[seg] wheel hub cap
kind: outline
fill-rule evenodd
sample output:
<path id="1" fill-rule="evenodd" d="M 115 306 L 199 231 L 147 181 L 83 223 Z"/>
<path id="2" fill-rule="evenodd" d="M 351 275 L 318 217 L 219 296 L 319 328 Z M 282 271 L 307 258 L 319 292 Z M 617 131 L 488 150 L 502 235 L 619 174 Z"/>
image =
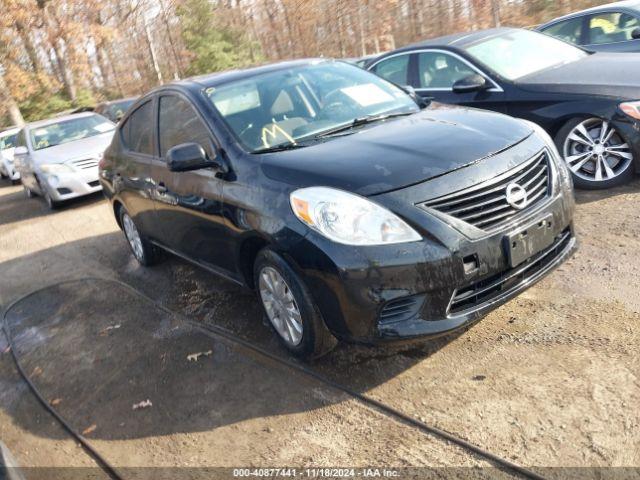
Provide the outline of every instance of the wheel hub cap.
<path id="1" fill-rule="evenodd" d="M 123 217 L 123 224 L 126 236 L 129 242 L 133 252 L 137 259 L 139 260 L 143 258 L 143 251 L 142 242 L 139 234 L 135 225 L 129 215 L 125 214 Z"/>
<path id="2" fill-rule="evenodd" d="M 302 317 L 292 292 L 288 285 L 280 273 L 272 267 L 264 267 L 259 274 L 259 290 L 262 301 L 269 319 L 278 333 L 286 343 L 292 346 L 297 346 L 302 341 L 303 333 Z"/>
<path id="3" fill-rule="evenodd" d="M 633 160 L 633 155 L 630 147 L 615 129 L 608 121 L 597 118 L 592 118 L 582 122 L 575 127 L 566 138 L 564 145 L 564 158 L 568 166 L 577 177 L 594 182 L 610 180 L 618 176 L 627 170 Z"/>

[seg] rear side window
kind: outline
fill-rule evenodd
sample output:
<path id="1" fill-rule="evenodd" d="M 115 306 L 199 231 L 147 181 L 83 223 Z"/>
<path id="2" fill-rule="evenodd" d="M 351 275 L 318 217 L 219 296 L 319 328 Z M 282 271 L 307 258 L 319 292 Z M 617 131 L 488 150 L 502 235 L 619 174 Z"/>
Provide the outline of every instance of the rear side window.
<path id="1" fill-rule="evenodd" d="M 126 147 L 130 150 L 134 152 L 150 155 L 154 155 L 153 140 L 153 128 L 154 124 L 153 117 L 153 105 L 151 101 L 148 101 L 133 112 L 126 121 L 121 128 L 123 138 Z"/>
<path id="2" fill-rule="evenodd" d="M 552 36 L 564 41 L 578 45 L 581 44 L 584 17 L 580 17 L 554 24 L 543 31 L 544 33 Z"/>
<path id="3" fill-rule="evenodd" d="M 592 45 L 622 42 L 632 40 L 632 34 L 633 30 L 640 26 L 638 19 L 630 15 L 619 12 L 611 12 L 590 16 L 588 20 L 588 44 Z"/>
<path id="4" fill-rule="evenodd" d="M 408 71 L 410 55 L 401 55 L 383 60 L 374 66 L 371 70 L 379 76 L 397 85 L 404 86 L 408 84 Z"/>
<path id="5" fill-rule="evenodd" d="M 160 98 L 159 125 L 160 153 L 161 157 L 166 157 L 168 150 L 177 145 L 185 143 L 196 143 L 202 146 L 211 159 L 213 156 L 211 146 L 210 134 L 188 101 L 176 96 L 165 96 Z"/>

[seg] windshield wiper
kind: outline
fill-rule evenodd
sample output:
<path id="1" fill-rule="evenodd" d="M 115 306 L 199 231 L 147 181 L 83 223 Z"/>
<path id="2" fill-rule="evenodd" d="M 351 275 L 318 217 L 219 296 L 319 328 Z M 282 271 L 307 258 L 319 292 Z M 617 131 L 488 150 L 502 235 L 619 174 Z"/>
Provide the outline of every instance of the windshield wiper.
<path id="1" fill-rule="evenodd" d="M 282 144 L 273 146 L 265 147 L 255 150 L 251 153 L 257 154 L 266 153 L 270 153 L 297 149 L 305 147 L 309 145 L 293 142 L 292 142 Z"/>
<path id="2" fill-rule="evenodd" d="M 316 137 L 328 137 L 360 126 L 385 120 L 391 118 L 412 115 L 417 112 L 399 112 L 397 113 L 392 113 L 376 115 L 371 115 L 357 118 L 345 125 L 341 125 L 337 127 L 327 130 L 316 135 Z"/>

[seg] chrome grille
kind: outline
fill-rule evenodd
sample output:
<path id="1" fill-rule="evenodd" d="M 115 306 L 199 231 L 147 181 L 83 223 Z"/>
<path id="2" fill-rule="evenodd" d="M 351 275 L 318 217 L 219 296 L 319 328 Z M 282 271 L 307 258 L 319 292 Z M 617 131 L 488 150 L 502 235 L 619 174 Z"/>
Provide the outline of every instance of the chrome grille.
<path id="1" fill-rule="evenodd" d="M 493 179 L 460 191 L 420 204 L 418 206 L 431 208 L 464 221 L 484 230 L 490 230 L 498 227 L 520 213 L 529 209 L 548 197 L 551 191 L 551 181 L 549 155 L 544 151 L 523 164 Z M 523 187 L 527 195 L 526 205 L 519 209 L 512 206 L 507 200 L 507 187 L 514 183 Z"/>
<path id="2" fill-rule="evenodd" d="M 70 163 L 75 167 L 81 169 L 93 169 L 98 167 L 98 159 L 94 158 L 86 158 L 88 159 L 83 159 L 71 161 Z"/>

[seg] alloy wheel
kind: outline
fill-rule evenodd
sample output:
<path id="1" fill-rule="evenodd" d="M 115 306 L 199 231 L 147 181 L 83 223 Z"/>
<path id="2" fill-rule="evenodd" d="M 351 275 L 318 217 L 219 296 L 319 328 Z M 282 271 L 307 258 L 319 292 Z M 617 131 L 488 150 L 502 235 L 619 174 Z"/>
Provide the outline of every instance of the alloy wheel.
<path id="1" fill-rule="evenodd" d="M 259 278 L 259 290 L 261 298 L 269 319 L 278 333 L 287 344 L 293 346 L 299 345 L 303 337 L 303 327 L 301 314 L 292 292 L 290 288 L 280 273 L 275 269 L 271 267 L 265 267 L 260 271 Z"/>
<path id="2" fill-rule="evenodd" d="M 569 168 L 577 177 L 590 182 L 599 182 L 611 180 L 619 176 L 628 169 L 633 159 L 631 148 L 628 144 L 608 121 L 598 118 L 591 118 L 580 123 L 573 128 L 565 140 L 564 145 L 564 158 Z"/>
<path id="3" fill-rule="evenodd" d="M 123 225 L 126 237 L 136 258 L 140 261 L 142 261 L 144 254 L 142 242 L 140 235 L 133 221 L 129 215 L 125 213 L 122 218 Z"/>

